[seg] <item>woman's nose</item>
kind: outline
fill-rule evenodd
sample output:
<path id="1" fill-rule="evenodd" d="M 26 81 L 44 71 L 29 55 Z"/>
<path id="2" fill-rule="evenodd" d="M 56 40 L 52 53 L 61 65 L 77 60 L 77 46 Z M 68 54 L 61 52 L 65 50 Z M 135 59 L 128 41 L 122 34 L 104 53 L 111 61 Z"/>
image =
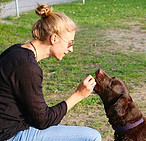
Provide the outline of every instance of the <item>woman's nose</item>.
<path id="1" fill-rule="evenodd" d="M 73 52 L 73 46 L 70 46 L 68 49 L 69 52 Z"/>

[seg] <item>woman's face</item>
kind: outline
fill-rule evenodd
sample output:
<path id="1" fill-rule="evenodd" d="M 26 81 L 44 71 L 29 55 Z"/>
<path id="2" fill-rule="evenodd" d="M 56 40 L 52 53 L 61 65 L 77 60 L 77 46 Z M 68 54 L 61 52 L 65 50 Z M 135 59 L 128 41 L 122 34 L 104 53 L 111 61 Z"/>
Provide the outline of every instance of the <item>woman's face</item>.
<path id="1" fill-rule="evenodd" d="M 73 48 L 75 33 L 75 31 L 71 32 L 65 32 L 65 33 L 61 35 L 57 35 L 57 33 L 55 37 L 56 41 L 55 44 L 52 46 L 51 51 L 51 56 L 55 57 L 56 59 L 60 61 L 61 59 L 62 61 L 62 58 L 70 52 L 73 52 Z"/>

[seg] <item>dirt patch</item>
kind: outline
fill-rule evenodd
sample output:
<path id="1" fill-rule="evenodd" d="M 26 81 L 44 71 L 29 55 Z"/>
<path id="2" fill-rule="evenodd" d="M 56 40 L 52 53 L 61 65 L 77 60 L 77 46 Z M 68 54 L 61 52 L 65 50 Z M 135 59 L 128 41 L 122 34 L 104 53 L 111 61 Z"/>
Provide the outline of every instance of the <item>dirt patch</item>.
<path id="1" fill-rule="evenodd" d="M 135 88 L 133 93 L 131 93 L 131 95 L 134 101 L 137 106 L 142 112 L 145 117 L 146 115 L 146 83 L 144 84 L 142 85 L 144 86 L 138 87 Z"/>
<path id="2" fill-rule="evenodd" d="M 142 29 L 141 30 L 141 26 L 134 26 L 132 22 L 131 24 L 132 24 L 130 31 L 129 29 L 109 29 L 105 31 L 105 40 L 111 43 L 110 49 L 113 50 L 119 50 L 125 53 L 137 51 L 142 52 L 146 52 L 146 30 Z"/>
<path id="3" fill-rule="evenodd" d="M 13 23 L 6 20 L 4 20 L 0 19 L 0 23 L 9 24 L 13 24 Z"/>
<path id="4" fill-rule="evenodd" d="M 96 129 L 102 134 L 103 140 L 104 141 L 114 141 L 113 136 L 114 132 L 111 126 L 108 122 L 108 120 L 105 114 L 103 107 L 104 106 L 97 103 L 96 106 L 93 107 L 89 105 L 84 106 L 77 109 L 72 109 L 65 117 L 62 121 L 61 123 L 63 124 L 72 125 L 76 125 L 91 126 Z M 125 53 L 134 52 L 146 52 L 146 30 L 141 29 L 141 25 L 140 27 L 138 22 L 133 22 L 129 23 L 125 23 L 131 25 L 131 29 L 109 29 L 105 31 L 104 41 L 110 42 L 110 47 L 109 45 L 108 49 L 113 51 L 118 50 Z M 134 87 L 134 88 L 130 94 L 138 108 L 142 111 L 143 115 L 146 116 L 146 103 L 146 81 L 144 81 L 138 86 Z M 98 95 L 92 94 L 96 97 Z M 133 88 L 132 84 L 128 84 L 131 85 Z"/>

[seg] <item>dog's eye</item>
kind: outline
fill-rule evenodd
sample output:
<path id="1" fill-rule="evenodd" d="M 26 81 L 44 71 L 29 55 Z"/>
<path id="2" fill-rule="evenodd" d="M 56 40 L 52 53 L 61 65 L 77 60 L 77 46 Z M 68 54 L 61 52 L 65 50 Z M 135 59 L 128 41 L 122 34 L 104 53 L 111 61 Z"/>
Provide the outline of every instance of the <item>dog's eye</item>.
<path id="1" fill-rule="evenodd" d="M 113 84 L 113 82 L 111 82 L 111 87 Z"/>
<path id="2" fill-rule="evenodd" d="M 111 80 L 110 82 L 110 86 L 111 88 L 113 84 L 113 80 Z"/>
<path id="3" fill-rule="evenodd" d="M 106 89 L 111 90 L 111 87 L 109 86 L 107 86 Z"/>

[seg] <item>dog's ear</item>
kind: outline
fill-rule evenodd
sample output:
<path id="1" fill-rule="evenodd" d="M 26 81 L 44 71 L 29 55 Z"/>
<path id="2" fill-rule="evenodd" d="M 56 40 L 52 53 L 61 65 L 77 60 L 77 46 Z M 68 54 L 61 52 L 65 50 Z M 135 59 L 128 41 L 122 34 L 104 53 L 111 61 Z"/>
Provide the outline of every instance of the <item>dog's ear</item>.
<path id="1" fill-rule="evenodd" d="M 126 110 L 128 106 L 128 102 L 126 98 L 122 97 L 120 98 L 119 99 L 115 104 L 110 107 L 108 111 L 108 115 L 113 115 L 113 114 L 118 116 L 122 116 L 125 115 Z"/>

